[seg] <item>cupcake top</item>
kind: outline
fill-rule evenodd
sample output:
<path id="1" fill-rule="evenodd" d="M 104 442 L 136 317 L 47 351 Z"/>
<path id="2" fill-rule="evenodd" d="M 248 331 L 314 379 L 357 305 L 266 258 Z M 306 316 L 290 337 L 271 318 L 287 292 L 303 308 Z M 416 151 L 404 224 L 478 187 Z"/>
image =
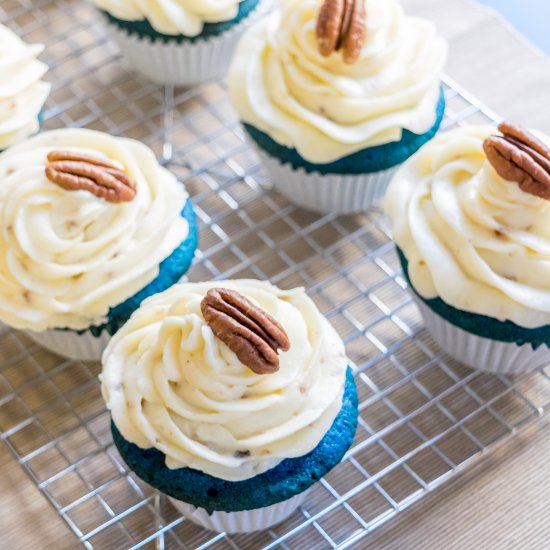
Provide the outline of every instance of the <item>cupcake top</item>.
<path id="1" fill-rule="evenodd" d="M 137 21 L 146 19 L 157 32 L 168 35 L 183 35 L 191 37 L 199 35 L 202 31 L 205 23 L 218 23 L 232 20 L 237 16 L 240 3 L 244 0 L 149 0 L 145 1 L 137 0 L 92 0 L 96 5 L 118 19 L 129 21 Z"/>
<path id="2" fill-rule="evenodd" d="M 35 58 L 44 50 L 43 44 L 27 45 L 15 34 L 5 26 L 0 25 L 0 151 L 38 131 L 39 127 L 38 117 L 50 90 L 50 85 L 41 80 L 47 70 L 47 66 Z"/>
<path id="3" fill-rule="evenodd" d="M 126 440 L 143 448 L 155 448 L 165 453 L 168 468 L 189 467 L 221 479 L 235 481 L 247 479 L 270 469 L 285 459 L 305 455 L 315 448 L 329 429 L 341 409 L 347 366 L 343 342 L 302 289 L 284 291 L 268 283 L 251 280 L 218 282 L 181 284 L 146 300 L 112 339 L 103 356 L 102 391 L 116 427 Z"/>
<path id="4" fill-rule="evenodd" d="M 159 165 L 152 151 L 141 143 L 89 130 L 69 129 L 42 133 L 0 154 L 0 320 L 16 328 L 39 331 L 51 328 L 83 329 L 104 322 L 109 309 L 130 297 L 157 277 L 160 263 L 186 238 L 189 228 L 186 220 L 179 215 L 187 201 L 187 193 L 173 175 Z"/>
<path id="5" fill-rule="evenodd" d="M 306 160 L 315 163 L 329 163 L 368 147 L 399 141 L 405 128 L 418 135 L 427 132 L 436 122 L 436 108 L 440 94 L 440 73 L 446 58 L 447 45 L 436 33 L 432 24 L 419 18 L 406 16 L 395 0 L 359 0 L 346 4 L 353 6 L 350 14 L 334 12 L 332 7 L 340 4 L 315 0 L 283 0 L 281 8 L 247 30 L 238 47 L 229 72 L 229 89 L 232 102 L 242 120 L 267 133 L 280 144 L 295 149 Z M 338 35 L 335 30 L 347 28 Z"/>
<path id="6" fill-rule="evenodd" d="M 510 321 L 528 329 L 550 324 L 550 179 L 550 138 L 541 134 L 534 135 L 516 126 L 504 123 L 499 126 L 500 132 L 489 126 L 472 126 L 442 134 L 424 147 L 401 167 L 390 184 L 385 199 L 385 209 L 393 224 L 394 240 L 408 261 L 409 277 L 414 288 L 425 299 L 440 297 L 444 302 L 461 310 Z"/>

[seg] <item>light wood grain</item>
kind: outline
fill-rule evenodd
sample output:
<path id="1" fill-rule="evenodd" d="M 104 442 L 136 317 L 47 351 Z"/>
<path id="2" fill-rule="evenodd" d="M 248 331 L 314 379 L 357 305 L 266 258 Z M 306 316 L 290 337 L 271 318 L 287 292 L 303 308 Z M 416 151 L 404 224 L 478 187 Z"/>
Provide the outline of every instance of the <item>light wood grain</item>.
<path id="1" fill-rule="evenodd" d="M 503 117 L 513 119 L 523 124 L 546 131 L 550 131 L 550 58 L 532 45 L 518 33 L 494 11 L 467 0 L 403 0 L 403 5 L 411 12 L 433 20 L 442 34 L 448 39 L 450 46 L 446 72 L 462 86 Z"/>
<path id="2" fill-rule="evenodd" d="M 485 549 L 490 550 L 543 550 L 550 547 L 550 523 L 548 515 L 548 506 L 550 502 L 550 481 L 548 475 L 548 459 L 550 455 L 550 420 L 546 420 L 534 427 L 528 429 L 511 442 L 489 456 L 470 471 L 460 476 L 443 488 L 425 499 L 419 506 L 408 511 L 387 527 L 373 534 L 368 541 L 369 547 L 384 550 L 399 548 L 414 550 L 433 548 L 449 550 Z"/>
<path id="3" fill-rule="evenodd" d="M 81 547 L 60 517 L 44 498 L 39 491 L 30 481 L 19 465 L 13 458 L 5 445 L 0 444 L 0 549 L 37 549 L 46 548 L 67 549 Z"/>

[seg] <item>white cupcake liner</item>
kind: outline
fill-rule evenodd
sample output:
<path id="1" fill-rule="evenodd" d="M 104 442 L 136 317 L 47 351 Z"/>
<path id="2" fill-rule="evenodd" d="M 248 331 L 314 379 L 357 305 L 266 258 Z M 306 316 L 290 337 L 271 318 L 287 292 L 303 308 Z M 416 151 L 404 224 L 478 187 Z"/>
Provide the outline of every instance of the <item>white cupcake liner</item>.
<path id="1" fill-rule="evenodd" d="M 173 498 L 169 499 L 180 513 L 188 519 L 204 528 L 217 532 L 238 533 L 249 533 L 255 531 L 267 529 L 285 520 L 306 500 L 309 489 L 285 501 L 262 508 L 251 510 L 235 512 L 214 512 L 210 515 L 206 510 Z"/>
<path id="2" fill-rule="evenodd" d="M 436 342 L 444 351 L 457 360 L 474 369 L 500 374 L 526 373 L 540 368 L 550 363 L 550 350 L 545 344 L 534 349 L 527 343 L 520 346 L 514 343 L 503 342 L 478 336 L 456 326 L 431 310 L 415 293 L 410 291 L 421 313 L 426 327 Z"/>
<path id="3" fill-rule="evenodd" d="M 267 11 L 271 4 L 271 0 L 261 0 L 258 5 L 249 15 L 229 29 L 219 35 L 208 37 L 191 42 L 185 41 L 181 43 L 152 39 L 148 37 L 140 37 L 134 34 L 130 34 L 112 23 L 107 24 L 108 31 L 112 38 L 117 44 L 123 56 L 131 67 L 147 78 L 159 84 L 168 84 L 189 87 L 211 80 L 221 78 L 227 72 L 229 65 L 240 36 L 245 29 Z"/>
<path id="4" fill-rule="evenodd" d="M 323 213 L 348 214 L 363 212 L 382 198 L 389 183 L 398 166 L 376 172 L 354 175 L 309 173 L 303 168 L 296 169 L 272 156 L 252 142 L 270 177 L 273 188 L 281 192 L 292 202 L 308 210 Z"/>
<path id="5" fill-rule="evenodd" d="M 56 354 L 67 358 L 88 361 L 100 361 L 105 348 L 111 337 L 104 329 L 99 336 L 95 337 L 91 332 L 87 331 L 82 334 L 69 330 L 60 330 L 52 329 L 47 331 L 38 332 L 27 330 L 25 332 L 31 339 L 43 347 Z"/>

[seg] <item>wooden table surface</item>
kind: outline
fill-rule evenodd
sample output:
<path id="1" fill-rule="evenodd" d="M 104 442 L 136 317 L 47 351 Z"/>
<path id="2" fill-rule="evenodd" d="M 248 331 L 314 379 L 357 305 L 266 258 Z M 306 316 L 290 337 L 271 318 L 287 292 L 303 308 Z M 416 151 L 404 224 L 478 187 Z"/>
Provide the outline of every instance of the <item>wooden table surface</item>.
<path id="1" fill-rule="evenodd" d="M 398 518 L 358 544 L 356 548 L 461 549 L 550 549 L 550 477 L 548 473 L 550 453 L 550 419 L 545 419 L 521 433 L 518 437 L 491 453 L 474 468 L 458 477 L 404 513 Z M 450 52 L 446 73 L 502 116 L 550 133 L 550 59 L 527 42 L 491 11 L 465 0 L 402 0 L 408 11 L 434 20 L 442 34 L 450 41 Z M 4 445 L 0 443 L 0 549 L 29 549 L 44 548 L 67 549 L 80 547 L 73 535 L 13 459 Z"/>

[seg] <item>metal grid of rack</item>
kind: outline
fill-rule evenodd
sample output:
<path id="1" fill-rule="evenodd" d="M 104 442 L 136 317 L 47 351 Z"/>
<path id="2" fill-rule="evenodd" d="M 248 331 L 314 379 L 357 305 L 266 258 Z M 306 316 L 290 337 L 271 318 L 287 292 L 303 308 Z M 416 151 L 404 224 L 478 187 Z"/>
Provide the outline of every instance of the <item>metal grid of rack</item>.
<path id="1" fill-rule="evenodd" d="M 109 431 L 109 417 L 101 398 L 97 379 L 99 364 L 63 360 L 34 345 L 23 333 L 0 327 L 0 436 L 26 472 L 86 548 L 264 548 L 309 549 L 359 546 L 367 535 L 483 456 L 487 451 L 544 415 L 550 407 L 550 376 L 547 370 L 516 377 L 494 376 L 472 371 L 440 353 L 425 329 L 409 297 L 393 248 L 387 221 L 376 207 L 363 216 L 321 217 L 296 208 L 271 190 L 257 158 L 247 146 L 222 84 L 215 83 L 191 91 L 164 89 L 141 80 L 122 66 L 114 46 L 105 38 L 103 22 L 90 6 L 77 0 L 2 0 L 0 18 L 29 42 L 43 42 L 48 46 L 42 58 L 49 64 L 53 88 L 44 115 L 44 129 L 78 125 L 139 139 L 148 144 L 189 189 L 200 221 L 201 247 L 188 277 L 192 280 L 249 277 L 268 279 L 283 287 L 304 286 L 344 339 L 360 395 L 360 417 L 356 440 L 343 462 L 315 487 L 307 503 L 288 520 L 270 530 L 246 535 L 212 534 L 183 519 L 166 500 L 128 471 L 114 448 Z M 448 107 L 443 128 L 495 120 L 495 116 L 447 78 L 444 86 Z"/>

